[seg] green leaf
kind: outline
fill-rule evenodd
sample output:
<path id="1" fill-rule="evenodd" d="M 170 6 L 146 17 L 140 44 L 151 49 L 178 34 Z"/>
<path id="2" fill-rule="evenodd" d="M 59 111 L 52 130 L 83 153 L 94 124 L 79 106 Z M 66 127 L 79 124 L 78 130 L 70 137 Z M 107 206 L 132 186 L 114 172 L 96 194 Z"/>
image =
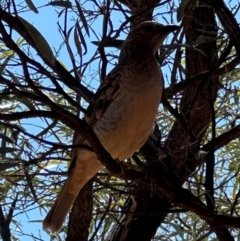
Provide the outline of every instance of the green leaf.
<path id="1" fill-rule="evenodd" d="M 186 6 L 189 1 L 190 0 L 181 0 L 181 1 L 178 8 L 177 9 L 177 20 L 179 23 L 182 19 L 184 15 L 184 11 Z"/>
<path id="2" fill-rule="evenodd" d="M 0 57 L 0 59 L 4 59 L 9 56 L 13 56 L 15 53 L 11 50 L 5 50 L 7 51 L 3 51 Z"/>
<path id="3" fill-rule="evenodd" d="M 6 111 L 11 110 L 18 106 L 20 104 L 17 102 L 12 102 L 14 103 L 4 105 L 0 105 L 0 111 L 2 112 Z"/>
<path id="4" fill-rule="evenodd" d="M 31 36 L 43 58 L 47 59 L 52 65 L 55 65 L 55 59 L 52 51 L 48 43 L 39 31 L 32 25 L 24 19 L 18 16 L 19 19 L 22 23 L 28 32 Z"/>
<path id="5" fill-rule="evenodd" d="M 72 3 L 69 1 L 53 1 L 55 2 L 51 2 L 46 5 L 49 5 L 56 6 L 68 8 L 72 8 Z"/>
<path id="6" fill-rule="evenodd" d="M 36 110 L 35 106 L 27 99 L 25 98 L 18 98 L 17 100 L 25 105 L 31 110 Z"/>
<path id="7" fill-rule="evenodd" d="M 19 37 L 16 42 L 17 46 L 21 46 L 21 44 L 26 40 L 22 37 Z"/>
<path id="8" fill-rule="evenodd" d="M 32 182 L 32 178 L 30 176 L 27 168 L 24 168 L 24 171 L 27 183 L 30 190 L 34 198 L 36 203 L 38 202 L 38 200 L 34 187 Z"/>
<path id="9" fill-rule="evenodd" d="M 79 16 L 83 24 L 83 28 L 84 27 L 86 32 L 88 36 L 90 35 L 89 32 L 89 30 L 87 22 L 82 10 L 80 3 L 76 0 L 75 1 L 79 14 Z"/>
<path id="10" fill-rule="evenodd" d="M 233 172 L 231 171 L 237 171 L 238 169 L 238 165 L 237 161 L 231 161 L 231 162 L 228 167 L 229 171 Z"/>
<path id="11" fill-rule="evenodd" d="M 202 35 L 200 36 L 194 41 L 187 44 L 192 44 L 190 45 L 194 46 L 205 43 L 215 41 L 219 39 L 223 39 L 220 37 L 207 37 Z"/>
<path id="12" fill-rule="evenodd" d="M 87 47 L 84 36 L 83 35 L 79 24 L 77 21 L 76 25 L 78 32 L 78 33 L 80 37 L 80 39 L 85 49 L 85 52 L 82 54 L 85 55 L 87 51 Z"/>
<path id="13" fill-rule="evenodd" d="M 38 10 L 37 9 L 31 0 L 25 0 L 26 3 L 30 10 L 34 11 L 32 12 L 38 13 Z"/>
<path id="14" fill-rule="evenodd" d="M 15 77 L 15 75 L 13 73 L 6 69 L 6 71 L 12 79 L 16 84 L 21 84 L 17 77 Z"/>
<path id="15" fill-rule="evenodd" d="M 77 51 L 80 57 L 81 56 L 82 56 L 81 40 L 80 42 L 79 38 L 78 30 L 75 24 L 74 33 L 74 41 Z"/>
<path id="16" fill-rule="evenodd" d="M 5 59 L 3 63 L 1 63 L 0 68 L 0 74 L 1 76 L 3 72 L 7 65 L 7 64 L 9 61 L 14 55 L 13 53 L 12 55 L 10 55 Z"/>
<path id="17" fill-rule="evenodd" d="M 42 136 L 43 136 L 43 135 L 48 133 L 48 131 L 55 127 L 58 122 L 57 120 L 54 120 L 50 125 L 41 132 L 35 136 L 39 137 Z"/>
<path id="18" fill-rule="evenodd" d="M 184 233 L 180 226 L 179 225 L 174 223 L 170 223 L 171 226 L 176 230 L 176 234 L 180 236 L 181 236 L 182 239 L 184 239 Z"/>
<path id="19" fill-rule="evenodd" d="M 234 102 L 237 106 L 239 103 L 239 99 L 240 95 L 239 97 L 239 91 L 234 91 L 234 96 L 233 94 Z"/>

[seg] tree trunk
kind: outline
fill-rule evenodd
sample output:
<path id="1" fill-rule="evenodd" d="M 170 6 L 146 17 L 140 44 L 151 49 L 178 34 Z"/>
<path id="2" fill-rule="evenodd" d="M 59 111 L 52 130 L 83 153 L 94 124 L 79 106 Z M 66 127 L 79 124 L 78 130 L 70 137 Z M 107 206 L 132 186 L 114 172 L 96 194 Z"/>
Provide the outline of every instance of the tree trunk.
<path id="1" fill-rule="evenodd" d="M 80 192 L 76 200 L 75 201 L 69 217 L 68 229 L 66 241 L 87 241 L 89 237 L 89 232 L 88 230 L 92 219 L 93 203 L 93 188 L 92 186 L 93 182 L 91 179 L 84 187 Z"/>

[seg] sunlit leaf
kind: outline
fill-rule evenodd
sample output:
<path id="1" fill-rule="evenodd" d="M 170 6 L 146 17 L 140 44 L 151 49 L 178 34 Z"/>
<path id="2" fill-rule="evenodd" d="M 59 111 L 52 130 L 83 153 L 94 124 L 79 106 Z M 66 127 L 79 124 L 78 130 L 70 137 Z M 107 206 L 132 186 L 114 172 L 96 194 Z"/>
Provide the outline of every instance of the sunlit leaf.
<path id="1" fill-rule="evenodd" d="M 4 105 L 0 105 L 0 111 L 6 111 L 11 110 L 18 106 L 19 104 L 19 102 L 12 102 L 14 103 Z"/>
<path id="2" fill-rule="evenodd" d="M 25 39 L 21 37 L 19 37 L 16 42 L 17 46 L 21 46 L 24 41 L 25 43 Z"/>
<path id="3" fill-rule="evenodd" d="M 14 54 L 14 51 L 10 50 L 11 51 L 5 51 L 1 54 L 0 59 L 4 59 L 10 56 L 14 56 L 15 52 Z"/>

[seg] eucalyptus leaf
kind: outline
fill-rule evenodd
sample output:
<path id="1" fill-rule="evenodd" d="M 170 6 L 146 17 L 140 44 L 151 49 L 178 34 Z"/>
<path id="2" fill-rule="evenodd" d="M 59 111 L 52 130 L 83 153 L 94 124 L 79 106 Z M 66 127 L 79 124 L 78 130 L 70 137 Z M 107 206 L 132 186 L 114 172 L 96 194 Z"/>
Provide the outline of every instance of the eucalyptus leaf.
<path id="1" fill-rule="evenodd" d="M 22 103 L 27 106 L 30 110 L 36 110 L 35 106 L 27 99 L 25 98 L 18 98 L 18 101 Z"/>
<path id="2" fill-rule="evenodd" d="M 16 107 L 19 105 L 19 102 L 13 102 L 12 104 L 0 105 L 0 111 L 2 112 L 14 109 Z"/>
<path id="3" fill-rule="evenodd" d="M 52 51 L 47 41 L 46 40 L 38 30 L 32 25 L 24 19 L 18 16 L 19 19 L 22 23 L 28 32 L 31 36 L 43 58 L 47 59 L 52 65 L 55 65 L 55 59 Z"/>
<path id="4" fill-rule="evenodd" d="M 187 44 L 189 44 L 193 46 L 194 46 L 205 43 L 215 41 L 219 39 L 223 39 L 220 37 L 209 37 L 201 35 L 202 36 L 199 36 L 196 40 L 189 43 Z"/>
<path id="5" fill-rule="evenodd" d="M 83 28 L 84 27 L 86 32 L 88 36 L 90 35 L 89 32 L 88 24 L 85 17 L 80 4 L 79 1 L 75 0 L 76 5 L 79 13 L 79 16 L 83 24 Z"/>
<path id="6" fill-rule="evenodd" d="M 10 50 L 2 52 L 2 55 L 1 53 L 0 59 L 4 59 L 9 56 L 11 56 L 15 54 L 14 52 L 15 51 Z"/>
<path id="7" fill-rule="evenodd" d="M 30 10 L 31 9 L 33 12 L 38 13 L 38 10 L 37 9 L 31 0 L 25 0 L 26 3 Z"/>
<path id="8" fill-rule="evenodd" d="M 74 41 L 77 51 L 80 56 L 82 56 L 82 55 L 81 40 L 80 42 L 79 38 L 78 30 L 75 24 L 74 33 Z"/>
<path id="9" fill-rule="evenodd" d="M 0 64 L 0 74 L 1 76 L 6 67 L 8 62 L 9 62 L 9 60 L 15 55 L 13 54 L 11 55 L 10 55 L 5 59 L 3 63 Z"/>
<path id="10" fill-rule="evenodd" d="M 68 8 L 72 8 L 72 3 L 69 1 L 53 1 L 55 2 L 51 2 L 46 5 L 49 5 L 56 6 Z"/>
<path id="11" fill-rule="evenodd" d="M 48 133 L 49 131 L 50 130 L 55 127 L 58 122 L 57 120 L 54 120 L 49 126 L 35 136 L 39 137 L 43 136 L 43 135 Z"/>
<path id="12" fill-rule="evenodd" d="M 177 21 L 180 22 L 184 16 L 184 14 L 185 8 L 187 4 L 189 1 L 190 0 L 181 0 L 181 1 L 178 8 L 177 9 Z"/>
<path id="13" fill-rule="evenodd" d="M 10 71 L 7 69 L 6 70 L 6 71 L 14 82 L 17 84 L 21 84 L 17 77 Z"/>
<path id="14" fill-rule="evenodd" d="M 77 21 L 76 25 L 79 36 L 81 40 L 83 46 L 84 46 L 85 50 L 86 51 L 82 54 L 85 55 L 87 51 L 87 47 L 84 36 L 83 35 L 79 24 Z"/>

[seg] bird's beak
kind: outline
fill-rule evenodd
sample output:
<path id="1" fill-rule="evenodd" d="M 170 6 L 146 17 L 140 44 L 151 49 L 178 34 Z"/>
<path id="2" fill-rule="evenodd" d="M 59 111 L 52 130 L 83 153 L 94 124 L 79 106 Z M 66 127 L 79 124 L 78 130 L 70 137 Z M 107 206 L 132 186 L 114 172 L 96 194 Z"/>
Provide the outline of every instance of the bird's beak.
<path id="1" fill-rule="evenodd" d="M 164 29 L 165 32 L 168 33 L 173 32 L 181 28 L 179 27 L 181 26 L 173 25 L 166 25 Z"/>

